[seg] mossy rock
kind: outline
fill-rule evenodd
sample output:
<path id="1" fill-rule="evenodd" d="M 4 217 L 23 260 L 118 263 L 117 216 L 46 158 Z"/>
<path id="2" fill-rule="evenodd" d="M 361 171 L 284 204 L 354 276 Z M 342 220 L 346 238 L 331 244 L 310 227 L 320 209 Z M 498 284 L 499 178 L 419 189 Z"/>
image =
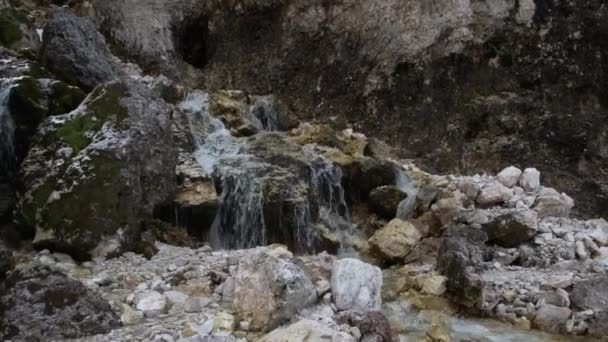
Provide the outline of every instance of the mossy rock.
<path id="1" fill-rule="evenodd" d="M 80 88 L 70 86 L 63 82 L 56 82 L 51 85 L 49 101 L 49 115 L 58 115 L 67 113 L 76 108 L 85 98 L 87 94 L 83 92 Z"/>
<path id="2" fill-rule="evenodd" d="M 20 41 L 22 37 L 22 33 L 20 27 L 20 23 L 19 16 L 16 10 L 9 8 L 0 9 L 0 45 L 9 48 L 19 41 Z"/>

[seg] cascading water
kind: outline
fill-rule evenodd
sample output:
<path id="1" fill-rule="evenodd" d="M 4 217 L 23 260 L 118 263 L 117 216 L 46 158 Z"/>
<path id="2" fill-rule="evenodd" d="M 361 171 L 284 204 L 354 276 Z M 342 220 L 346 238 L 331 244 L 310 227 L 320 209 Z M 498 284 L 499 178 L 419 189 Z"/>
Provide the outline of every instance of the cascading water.
<path id="1" fill-rule="evenodd" d="M 14 143 L 15 123 L 8 107 L 9 96 L 14 83 L 9 79 L 5 79 L 0 81 L 0 157 L 1 169 L 7 171 L 12 168 L 15 161 L 14 150 Z"/>
<path id="2" fill-rule="evenodd" d="M 396 214 L 396 218 L 403 220 L 407 220 L 413 217 L 416 201 L 418 190 L 414 181 L 412 181 L 402 169 L 398 169 L 396 176 L 396 186 L 401 190 L 407 194 L 407 196 L 404 200 L 399 203 Z"/>
<path id="3" fill-rule="evenodd" d="M 341 169 L 322 157 L 310 147 L 300 148 L 295 156 L 273 155 L 284 143 L 285 133 L 270 132 L 278 127 L 272 110 L 256 110 L 267 105 L 261 100 L 242 117 L 261 132 L 250 138 L 234 137 L 221 121 L 209 114 L 209 96 L 202 92 L 192 92 L 179 107 L 187 114 L 195 146 L 194 157 L 205 171 L 211 176 L 220 194 L 220 208 L 206 239 L 216 248 L 245 248 L 279 242 L 287 244 L 297 252 L 314 252 L 320 241 L 318 225 L 323 225 L 332 232 L 338 233 L 351 229 L 350 217 L 344 194 Z M 252 147 L 254 143 L 261 152 Z"/>

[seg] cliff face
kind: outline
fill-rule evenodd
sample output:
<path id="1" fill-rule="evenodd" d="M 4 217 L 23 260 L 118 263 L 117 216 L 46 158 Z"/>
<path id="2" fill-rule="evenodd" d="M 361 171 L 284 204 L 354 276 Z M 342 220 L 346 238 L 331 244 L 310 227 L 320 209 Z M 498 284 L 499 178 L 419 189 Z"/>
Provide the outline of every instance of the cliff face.
<path id="1" fill-rule="evenodd" d="M 507 164 L 534 165 L 546 171 L 546 183 L 575 195 L 580 215 L 608 213 L 608 185 L 606 139 L 608 40 L 608 7 L 601 1 L 516 0 L 386 1 L 332 1 L 310 0 L 282 1 L 200 1 L 129 0 L 125 1 L 93 1 L 93 12 L 102 31 L 114 41 L 116 51 L 140 62 L 150 71 L 158 70 L 177 79 L 210 88 L 246 89 L 252 92 L 277 94 L 306 119 L 314 118 L 341 126 L 348 125 L 401 147 L 403 156 L 419 159 L 422 164 L 442 172 L 495 172 Z"/>

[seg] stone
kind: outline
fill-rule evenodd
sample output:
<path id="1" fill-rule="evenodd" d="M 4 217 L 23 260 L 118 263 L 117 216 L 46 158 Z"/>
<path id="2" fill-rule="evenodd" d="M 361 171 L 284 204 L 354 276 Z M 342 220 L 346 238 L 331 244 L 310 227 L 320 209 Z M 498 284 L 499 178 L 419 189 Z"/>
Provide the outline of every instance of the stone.
<path id="1" fill-rule="evenodd" d="M 153 291 L 145 291 L 136 295 L 135 301 L 136 309 L 140 311 L 147 317 L 154 317 L 159 315 L 165 313 L 167 306 L 167 297 L 159 292 Z"/>
<path id="2" fill-rule="evenodd" d="M 513 166 L 509 166 L 501 171 L 501 172 L 497 174 L 496 179 L 505 186 L 509 188 L 513 188 L 518 182 L 521 175 L 523 171 L 518 168 Z"/>
<path id="3" fill-rule="evenodd" d="M 390 324 L 382 312 L 376 311 L 371 311 L 363 313 L 350 310 L 348 311 L 344 311 L 337 314 L 335 319 L 338 324 L 345 324 L 358 329 L 361 335 L 361 341 L 378 342 L 393 342 Z"/>
<path id="4" fill-rule="evenodd" d="M 508 202 L 513 196 L 513 191 L 497 181 L 493 181 L 483 186 L 477 198 L 477 203 L 482 206 L 487 207 L 493 206 Z"/>
<path id="5" fill-rule="evenodd" d="M 579 281 L 574 283 L 570 292 L 571 307 L 579 310 L 592 310 L 596 312 L 604 311 L 608 311 L 608 276 L 604 275 L 597 278 Z"/>
<path id="6" fill-rule="evenodd" d="M 453 223 L 455 218 L 462 209 L 462 202 L 458 199 L 454 197 L 440 199 L 430 207 L 435 216 L 439 218 L 439 220 L 443 226 L 447 226 L 452 223 Z"/>
<path id="7" fill-rule="evenodd" d="M 236 321 L 234 316 L 228 313 L 224 312 L 219 312 L 213 320 L 213 330 L 214 334 L 219 335 L 230 335 L 234 330 L 236 326 Z"/>
<path id="8" fill-rule="evenodd" d="M 408 255 L 411 251 L 421 239 L 422 235 L 416 226 L 409 222 L 403 221 L 399 219 L 393 219 L 383 228 L 375 232 L 373 236 L 369 240 L 369 245 L 378 252 L 385 258 L 390 260 L 402 258 Z"/>
<path id="9" fill-rule="evenodd" d="M 2 241 L 0 241 L 0 285 L 8 274 L 14 268 L 15 264 L 12 251 L 6 247 Z"/>
<path id="10" fill-rule="evenodd" d="M 431 321 L 427 329 L 426 334 L 427 338 L 432 342 L 452 342 L 451 333 L 451 325 L 448 316 L 444 314 L 438 313 L 434 313 L 431 318 Z"/>
<path id="11" fill-rule="evenodd" d="M 519 185 L 527 192 L 534 192 L 540 189 L 540 173 L 537 169 L 533 168 L 526 168 L 523 172 L 519 180 Z"/>
<path id="12" fill-rule="evenodd" d="M 114 61 L 104 38 L 97 30 L 93 22 L 88 19 L 79 17 L 68 10 L 58 10 L 50 19 L 44 29 L 43 38 L 42 61 L 45 66 L 64 78 L 68 83 L 77 84 L 85 89 L 90 90 L 102 83 L 112 80 L 119 75 L 118 68 Z"/>
<path id="13" fill-rule="evenodd" d="M 544 331 L 555 333 L 561 333 L 565 332 L 566 323 L 570 317 L 572 312 L 569 308 L 563 307 L 559 307 L 549 304 L 545 304 L 540 307 L 537 311 L 533 321 L 536 327 Z"/>
<path id="14" fill-rule="evenodd" d="M 417 277 L 416 280 L 418 286 L 421 290 L 424 293 L 437 296 L 442 296 L 446 292 L 447 288 L 446 289 L 447 278 L 440 275 L 429 274 L 427 275 L 422 275 Z"/>
<path id="15" fill-rule="evenodd" d="M 340 310 L 352 310 L 364 312 L 371 311 L 376 311 L 380 309 L 381 303 L 382 273 L 378 267 L 368 264 L 356 259 L 347 258 L 338 260 L 333 264 L 332 271 L 331 284 L 332 294 L 336 307 Z"/>
<path id="16" fill-rule="evenodd" d="M 50 117 L 41 124 L 28 155 L 21 165 L 21 179 L 23 186 L 17 206 L 18 220 L 24 225 L 36 228 L 34 243 L 42 248 L 66 252 L 76 259 L 84 259 L 100 256 L 116 255 L 126 250 L 145 247 L 146 241 L 138 237 L 144 220 L 151 219 L 156 206 L 166 201 L 176 187 L 175 172 L 177 158 L 173 144 L 170 118 L 173 108 L 156 97 L 147 86 L 131 79 L 126 78 L 102 85 L 91 93 L 78 109 L 67 114 Z"/>
<path id="17" fill-rule="evenodd" d="M 390 219 L 394 218 L 396 214 L 399 205 L 408 195 L 396 186 L 391 185 L 387 186 L 382 186 L 374 189 L 370 192 L 368 202 L 371 209 L 377 214 L 385 218 Z"/>
<path id="18" fill-rule="evenodd" d="M 0 295 L 0 325 L 0 340 L 29 340 L 33 341 L 60 340 L 107 333 L 120 326 L 120 320 L 99 293 L 88 288 L 81 283 L 68 277 L 62 273 L 47 266 L 37 265 L 20 269 L 11 273 L 3 284 L 3 291 Z"/>
<path id="19" fill-rule="evenodd" d="M 144 318 L 144 314 L 143 312 L 134 310 L 128 305 L 123 304 L 123 311 L 121 316 L 120 319 L 123 325 L 134 325 L 138 324 L 142 322 Z"/>
<path id="20" fill-rule="evenodd" d="M 524 210 L 515 211 L 495 217 L 492 221 L 482 226 L 488 237 L 488 241 L 493 242 L 500 246 L 508 248 L 516 247 L 522 243 L 530 240 L 535 237 L 539 230 L 538 223 L 538 216 L 536 212 L 532 210 Z"/>
<path id="21" fill-rule="evenodd" d="M 481 188 L 480 184 L 472 179 L 466 178 L 458 183 L 458 187 L 460 190 L 462 192 L 472 200 L 476 200 L 479 195 Z"/>
<path id="22" fill-rule="evenodd" d="M 260 338 L 258 342 L 283 342 L 287 341 L 292 342 L 307 342 L 320 341 L 343 342 L 356 342 L 357 340 L 351 335 L 346 332 L 341 331 L 336 327 L 331 327 L 310 319 L 304 319 L 290 325 L 283 327 L 277 329 Z"/>
<path id="23" fill-rule="evenodd" d="M 241 260 L 234 278 L 234 293 L 233 306 L 240 320 L 248 320 L 251 324 L 251 331 L 268 331 L 294 316 L 297 312 L 313 303 L 317 298 L 315 286 L 305 272 L 288 259 L 273 255 L 268 252 L 259 252 L 251 257 Z"/>
<path id="24" fill-rule="evenodd" d="M 605 338 L 607 334 L 608 328 L 608 311 L 603 311 L 595 314 L 595 317 L 592 318 L 588 324 L 588 335 L 599 338 Z"/>
<path id="25" fill-rule="evenodd" d="M 569 217 L 571 211 L 574 206 L 574 200 L 564 193 L 560 194 L 556 191 L 552 189 L 544 188 L 540 193 L 535 202 L 533 207 L 539 214 L 540 218 L 549 217 Z"/>

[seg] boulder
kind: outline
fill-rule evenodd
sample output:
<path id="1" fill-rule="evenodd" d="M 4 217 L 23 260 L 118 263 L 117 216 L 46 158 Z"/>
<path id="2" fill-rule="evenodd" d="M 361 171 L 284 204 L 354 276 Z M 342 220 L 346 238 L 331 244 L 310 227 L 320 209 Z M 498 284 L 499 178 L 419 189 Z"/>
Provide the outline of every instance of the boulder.
<path id="1" fill-rule="evenodd" d="M 413 248 L 421 240 L 422 235 L 416 226 L 409 222 L 403 221 L 399 219 L 393 219 L 383 228 L 375 232 L 373 236 L 369 240 L 370 246 L 378 252 L 384 257 L 390 260 L 402 258 L 408 255 Z"/>
<path id="2" fill-rule="evenodd" d="M 572 312 L 569 308 L 563 307 L 559 307 L 549 304 L 545 304 L 540 307 L 536 312 L 534 320 L 534 324 L 540 329 L 544 331 L 555 333 L 561 333 L 565 332 L 566 323 L 570 317 Z"/>
<path id="3" fill-rule="evenodd" d="M 496 179 L 502 184 L 507 187 L 511 188 L 517 184 L 521 175 L 523 171 L 518 168 L 513 166 L 509 166 L 501 171 L 501 172 L 497 174 Z"/>
<path id="4" fill-rule="evenodd" d="M 570 295 L 571 306 L 576 309 L 583 310 L 592 310 L 596 312 L 604 311 L 608 311 L 608 276 L 605 275 L 598 278 L 584 280 L 574 283 Z"/>
<path id="5" fill-rule="evenodd" d="M 540 173 L 537 169 L 533 168 L 526 168 L 523 172 L 519 180 L 519 185 L 527 192 L 534 192 L 540 188 Z"/>
<path id="6" fill-rule="evenodd" d="M 345 324 L 352 327 L 356 327 L 361 334 L 361 341 L 374 342 L 393 342 L 391 328 L 389 322 L 382 312 L 378 311 L 372 311 L 363 313 L 355 311 L 349 310 L 341 312 L 336 315 L 336 322 L 339 324 Z"/>
<path id="7" fill-rule="evenodd" d="M 377 214 L 385 218 L 390 219 L 394 218 L 396 214 L 399 204 L 409 196 L 398 187 L 393 185 L 379 187 L 372 190 L 369 195 L 368 202 L 371 209 Z"/>
<path id="8" fill-rule="evenodd" d="M 97 30 L 93 22 L 86 18 L 82 18 L 67 10 L 59 10 L 53 14 L 44 29 L 41 56 L 42 61 L 45 66 L 69 83 L 78 85 L 85 89 L 90 90 L 100 84 L 116 78 L 119 74 L 118 68 L 106 43 L 104 38 Z"/>
<path id="9" fill-rule="evenodd" d="M 379 310 L 381 305 L 382 271 L 378 267 L 368 264 L 356 259 L 347 258 L 338 260 L 335 262 L 332 268 L 331 289 L 334 302 L 338 310 L 352 310 L 364 312 Z"/>
<path id="10" fill-rule="evenodd" d="M 18 195 L 19 201 L 17 207 L 18 218 L 23 224 L 37 228 L 34 243 L 42 247 L 65 251 L 79 258 L 116 253 L 135 246 L 142 221 L 151 217 L 155 206 L 165 201 L 174 192 L 176 155 L 172 139 L 170 118 L 172 107 L 153 96 L 149 88 L 135 81 L 125 78 L 99 87 L 91 93 L 78 109 L 67 114 L 51 117 L 42 123 L 28 155 L 21 166 L 20 175 L 23 189 Z"/>
<path id="11" fill-rule="evenodd" d="M 608 333 L 608 311 L 604 311 L 602 312 L 596 313 L 594 318 L 589 321 L 588 326 L 588 335 L 599 338 L 605 338 Z"/>
<path id="12" fill-rule="evenodd" d="M 539 229 L 538 224 L 538 216 L 536 212 L 532 210 L 519 210 L 495 217 L 489 222 L 482 225 L 483 229 L 487 233 L 489 242 L 493 242 L 500 246 L 508 248 L 516 247 L 522 243 L 530 240 L 537 234 Z"/>
<path id="13" fill-rule="evenodd" d="M 317 297 L 316 288 L 305 272 L 293 263 L 288 257 L 277 255 L 275 251 L 262 251 L 249 258 L 241 260 L 237 273 L 234 279 L 234 292 L 233 307 L 240 320 L 250 321 L 252 331 L 269 331 L 292 317 L 299 311 L 313 303 Z"/>
<path id="14" fill-rule="evenodd" d="M 141 293 L 137 294 L 135 301 L 136 309 L 141 312 L 148 317 L 154 317 L 166 312 L 168 302 L 166 296 L 156 291 L 146 291 Z"/>
<path id="15" fill-rule="evenodd" d="M 501 204 L 509 201 L 513 196 L 513 190 L 508 188 L 501 183 L 497 181 L 493 181 L 483 186 L 477 198 L 477 203 L 484 207 L 489 207 Z"/>
<path id="16" fill-rule="evenodd" d="M 106 333 L 120 326 L 120 321 L 109 305 L 99 294 L 56 270 L 52 269 L 47 266 L 38 265 L 18 270 L 10 274 L 4 283 L 3 294 L 0 298 L 0 316 L 5 317 L 0 322 L 0 340 L 17 340 L 40 341 L 75 338 Z"/>
<path id="17" fill-rule="evenodd" d="M 574 206 L 574 200 L 566 194 L 562 193 L 561 194 L 553 189 L 549 188 L 543 188 L 540 192 L 534 204 L 534 210 L 536 210 L 541 218 L 546 217 L 569 217 L 571 211 Z"/>
<path id="18" fill-rule="evenodd" d="M 287 326 L 279 328 L 262 337 L 257 341 L 262 342 L 286 342 L 284 341 L 295 342 L 329 341 L 334 342 L 355 342 L 358 340 L 346 332 L 340 331 L 337 326 L 328 326 L 316 321 L 308 319 L 304 319 Z"/>

